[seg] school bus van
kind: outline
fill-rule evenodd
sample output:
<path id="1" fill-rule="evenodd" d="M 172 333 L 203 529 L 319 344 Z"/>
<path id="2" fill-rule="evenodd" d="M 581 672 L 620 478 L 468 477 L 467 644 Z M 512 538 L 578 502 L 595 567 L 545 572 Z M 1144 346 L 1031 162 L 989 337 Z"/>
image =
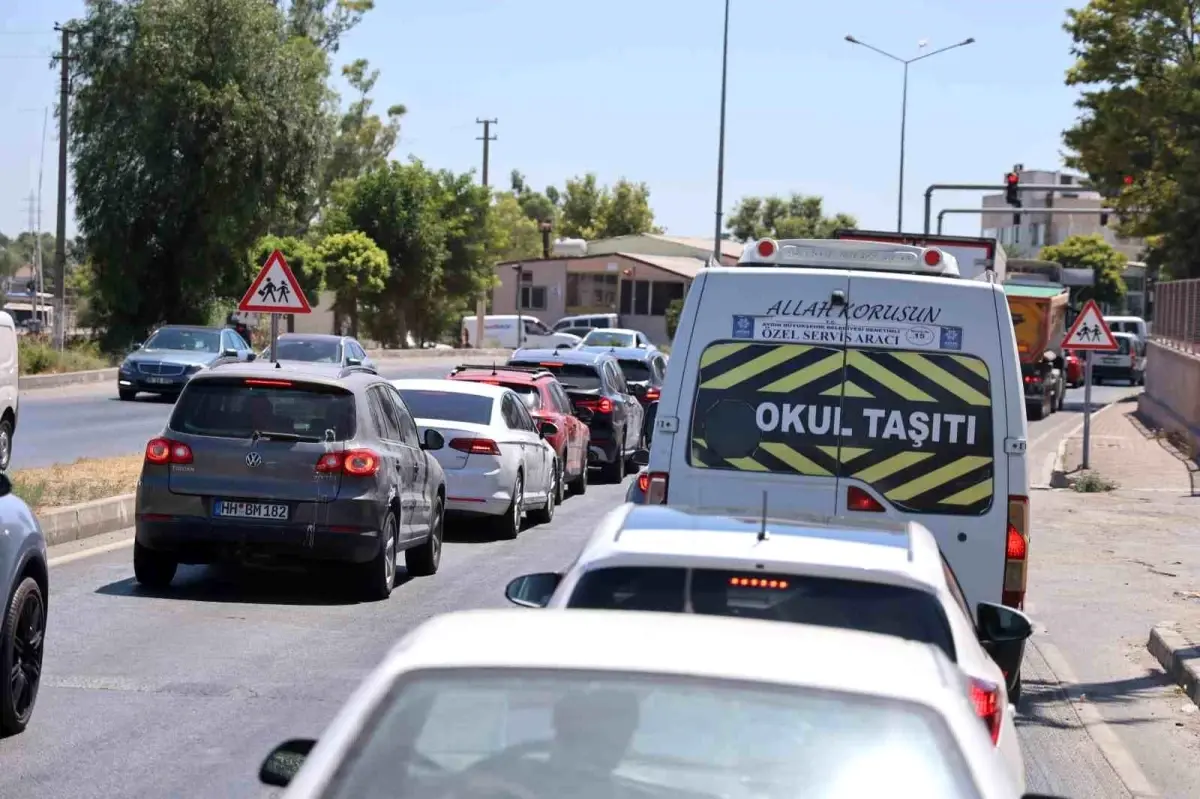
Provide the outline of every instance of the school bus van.
<path id="1" fill-rule="evenodd" d="M 850 517 L 866 525 L 880 518 L 912 519 L 932 530 L 972 606 L 985 600 L 1023 607 L 1029 534 L 1026 422 L 1020 366 L 1008 302 L 994 275 L 960 278 L 954 257 L 936 248 L 859 241 L 767 239 L 747 244 L 739 265 L 702 269 L 686 295 L 649 452 L 643 451 L 645 502 L 756 516 L 783 518 L 799 515 Z"/>

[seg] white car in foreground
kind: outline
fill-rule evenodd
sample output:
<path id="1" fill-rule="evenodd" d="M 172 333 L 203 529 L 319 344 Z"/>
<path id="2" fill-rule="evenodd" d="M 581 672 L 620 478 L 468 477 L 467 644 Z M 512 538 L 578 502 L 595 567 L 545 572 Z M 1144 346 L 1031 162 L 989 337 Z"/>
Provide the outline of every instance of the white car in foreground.
<path id="1" fill-rule="evenodd" d="M 725 799 L 855 799 L 900 796 L 922 799 L 1017 799 L 1022 794 L 992 752 L 991 742 L 966 698 L 962 675 L 936 647 L 873 634 L 826 628 L 708 617 L 587 611 L 532 613 L 513 609 L 458 612 L 437 617 L 405 636 L 352 696 L 318 741 L 295 739 L 278 746 L 265 760 L 258 776 L 266 785 L 288 786 L 284 799 L 355 797 L 490 799 Z"/>
<path id="2" fill-rule="evenodd" d="M 505 594 L 517 605 L 540 607 L 690 613 L 838 627 L 893 636 L 936 646 L 964 672 L 966 692 L 1016 785 L 1024 789 L 1024 764 L 1006 684 L 1006 672 L 1019 673 L 1026 639 L 1033 633 L 1030 621 L 1017 610 L 984 602 L 977 608 L 978 628 L 954 576 L 931 533 L 919 524 L 880 519 L 871 524 L 813 518 L 783 521 L 691 513 L 673 506 L 636 506 L 626 504 L 608 513 L 566 575 L 541 572 L 512 580 Z"/>
<path id="3" fill-rule="evenodd" d="M 526 511 L 537 523 L 551 522 L 555 509 L 555 483 L 559 474 L 555 452 L 545 438 L 558 432 L 551 422 L 536 423 L 517 394 L 510 389 L 486 384 L 436 379 L 402 379 L 390 381 L 400 393 L 423 436 L 425 428 L 437 430 L 448 443 L 434 454 L 446 475 L 446 514 L 489 518 L 501 538 L 517 538 Z"/>

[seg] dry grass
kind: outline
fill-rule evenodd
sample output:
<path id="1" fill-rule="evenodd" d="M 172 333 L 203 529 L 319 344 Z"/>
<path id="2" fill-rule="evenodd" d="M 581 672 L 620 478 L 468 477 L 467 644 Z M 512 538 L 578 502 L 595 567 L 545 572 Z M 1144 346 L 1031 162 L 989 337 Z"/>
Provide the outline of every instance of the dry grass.
<path id="1" fill-rule="evenodd" d="M 143 454 L 108 458 L 84 458 L 69 464 L 18 470 L 10 474 L 15 493 L 35 510 L 54 508 L 135 492 L 143 461 Z"/>

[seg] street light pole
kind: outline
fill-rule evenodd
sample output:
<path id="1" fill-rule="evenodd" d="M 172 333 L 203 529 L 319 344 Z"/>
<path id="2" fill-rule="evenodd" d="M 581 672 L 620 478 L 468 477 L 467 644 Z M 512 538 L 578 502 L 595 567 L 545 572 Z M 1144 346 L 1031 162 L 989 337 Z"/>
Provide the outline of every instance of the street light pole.
<path id="1" fill-rule="evenodd" d="M 727 76 L 730 0 L 725 0 L 721 87 L 719 121 L 719 139 L 716 194 L 716 208 L 715 213 L 716 219 L 713 254 L 714 261 L 717 265 L 721 264 L 721 252 L 723 213 L 723 185 L 726 119 Z"/>
<path id="2" fill-rule="evenodd" d="M 901 64 L 903 68 L 903 80 L 900 139 L 898 194 L 897 223 L 897 232 L 903 232 L 903 211 L 905 164 L 906 134 L 907 100 L 909 66 L 914 63 L 951 50 L 969 45 L 976 41 L 973 37 L 909 59 L 905 59 L 857 39 L 851 35 L 845 35 L 845 40 L 852 44 L 862 46 Z"/>

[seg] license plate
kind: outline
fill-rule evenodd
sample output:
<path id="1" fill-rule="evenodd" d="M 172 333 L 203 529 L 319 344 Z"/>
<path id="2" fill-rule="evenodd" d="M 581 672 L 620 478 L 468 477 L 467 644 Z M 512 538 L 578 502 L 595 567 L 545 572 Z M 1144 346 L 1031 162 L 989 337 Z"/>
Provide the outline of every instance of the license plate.
<path id="1" fill-rule="evenodd" d="M 287 521 L 289 513 L 289 507 L 285 504 L 265 503 L 219 500 L 214 503 L 214 516 L 239 518 Z"/>
<path id="2" fill-rule="evenodd" d="M 1101 362 L 1106 365 L 1120 365 L 1123 359 L 1119 356 L 1102 356 Z"/>
<path id="3" fill-rule="evenodd" d="M 147 377 L 145 379 L 147 383 L 152 384 L 156 384 L 163 385 L 170 384 L 174 382 L 171 378 L 161 377 Z"/>

